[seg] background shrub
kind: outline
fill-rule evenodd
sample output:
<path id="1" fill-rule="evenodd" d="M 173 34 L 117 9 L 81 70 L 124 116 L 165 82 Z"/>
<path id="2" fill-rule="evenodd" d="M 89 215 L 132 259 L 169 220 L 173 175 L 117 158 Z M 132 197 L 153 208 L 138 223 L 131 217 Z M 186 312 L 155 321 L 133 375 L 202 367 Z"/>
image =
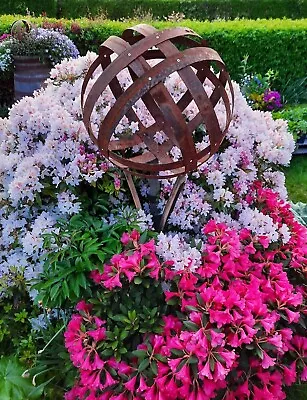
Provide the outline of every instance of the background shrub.
<path id="1" fill-rule="evenodd" d="M 218 51 L 223 59 L 233 79 L 238 80 L 240 76 L 240 68 L 242 59 L 248 53 L 250 70 L 264 75 L 269 68 L 279 72 L 280 83 L 296 80 L 305 76 L 307 69 L 307 60 L 305 56 L 307 48 L 307 19 L 297 20 L 276 19 L 274 20 L 246 20 L 205 22 L 184 20 L 177 24 L 191 28 L 207 40 L 209 45 Z M 55 22 L 60 23 L 79 49 L 81 54 L 85 54 L 88 50 L 97 51 L 101 43 L 111 35 L 120 35 L 124 29 L 140 22 L 134 21 L 119 22 L 121 21 L 79 19 L 74 22 L 67 20 L 58 21 L 41 17 L 39 18 L 30 18 L 31 22 L 41 25 L 45 23 Z M 8 32 L 11 24 L 18 17 L 5 15 L 0 17 L 0 32 Z M 160 29 L 173 26 L 172 22 L 155 21 L 150 23 Z"/>
<path id="2" fill-rule="evenodd" d="M 102 12 L 107 14 L 110 19 L 117 19 L 129 17 L 133 17 L 136 13 L 150 13 L 156 18 L 160 19 L 174 13 L 183 13 L 186 18 L 201 20 L 211 20 L 219 18 L 231 19 L 244 17 L 253 19 L 260 18 L 280 18 L 284 17 L 293 18 L 301 18 L 307 15 L 307 2 L 304 0 L 276 0 L 272 2 L 271 0 L 170 0 L 158 0 L 158 7 L 156 0 L 77 0 L 62 0 L 62 16 L 75 18 L 79 16 L 94 15 L 98 15 Z"/>
<path id="3" fill-rule="evenodd" d="M 162 19 L 173 13 L 183 13 L 186 18 L 201 20 L 211 20 L 219 18 L 231 19 L 240 18 L 249 18 L 253 19 L 260 18 L 302 18 L 307 17 L 307 0 L 192 0 L 101 0 L 9 0 L 0 4 L 0 13 L 21 13 L 25 14 L 27 9 L 32 13 L 39 16 L 43 11 L 49 17 L 57 17 L 74 18 L 86 16 L 97 16 L 102 13 L 107 14 L 110 19 L 117 19 L 131 17 L 142 14 L 151 13 L 156 19 Z"/>
<path id="4" fill-rule="evenodd" d="M 49 16 L 55 17 L 57 12 L 58 0 L 7 0 L 0 2 L 0 14 L 21 14 L 25 15 L 29 12 L 35 15 L 42 15 L 40 14 L 45 13 Z"/>

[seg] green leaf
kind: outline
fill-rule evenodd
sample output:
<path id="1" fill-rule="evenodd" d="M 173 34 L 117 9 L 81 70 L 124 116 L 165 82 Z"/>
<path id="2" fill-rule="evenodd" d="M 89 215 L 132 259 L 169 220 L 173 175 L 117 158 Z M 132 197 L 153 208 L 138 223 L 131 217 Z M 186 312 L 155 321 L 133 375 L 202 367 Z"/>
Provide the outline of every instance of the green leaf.
<path id="1" fill-rule="evenodd" d="M 165 357 L 160 354 L 155 354 L 155 358 L 159 361 L 165 363 L 167 362 L 167 357 Z"/>
<path id="2" fill-rule="evenodd" d="M 111 349 L 106 349 L 102 351 L 101 354 L 102 357 L 109 357 L 113 355 L 114 353 L 115 352 Z"/>
<path id="3" fill-rule="evenodd" d="M 50 292 L 50 296 L 51 300 L 53 300 L 57 297 L 59 290 L 61 287 L 61 283 L 59 283 L 55 284 L 51 289 Z"/>
<path id="4" fill-rule="evenodd" d="M 131 352 L 133 353 L 132 354 L 137 357 L 140 358 L 145 358 L 147 355 L 147 351 L 143 350 L 135 350 Z"/>
<path id="5" fill-rule="evenodd" d="M 140 364 L 138 368 L 138 372 L 142 372 L 143 371 L 148 367 L 150 363 L 149 358 L 145 358 Z"/>
<path id="6" fill-rule="evenodd" d="M 199 330 L 200 329 L 198 325 L 190 321 L 183 321 L 183 324 L 187 327 L 189 331 L 195 331 L 195 332 Z"/>
<path id="7" fill-rule="evenodd" d="M 119 314 L 117 315 L 111 316 L 110 318 L 115 321 L 119 322 L 123 322 L 128 323 L 130 322 L 126 315 Z"/>
<path id="8" fill-rule="evenodd" d="M 171 353 L 175 355 L 175 356 L 182 357 L 184 356 L 184 352 L 182 350 L 176 349 L 171 349 Z"/>
<path id="9" fill-rule="evenodd" d="M 215 360 L 211 357 L 210 356 L 209 363 L 211 372 L 214 372 L 215 366 Z"/>
<path id="10" fill-rule="evenodd" d="M 188 364 L 197 364 L 198 362 L 198 358 L 195 356 L 191 356 L 188 360 Z"/>
<path id="11" fill-rule="evenodd" d="M 189 311 L 199 312 L 199 309 L 193 306 L 186 306 L 185 309 Z"/>
<path id="12" fill-rule="evenodd" d="M 153 373 L 153 374 L 157 376 L 158 374 L 157 362 L 154 360 L 152 360 L 151 365 L 151 369 Z"/>
<path id="13" fill-rule="evenodd" d="M 63 280 L 63 291 L 67 299 L 68 297 L 69 299 L 69 288 L 66 280 Z"/>
<path id="14" fill-rule="evenodd" d="M 176 372 L 179 372 L 186 363 L 187 365 L 187 361 L 189 360 L 186 359 L 185 359 L 181 360 L 181 361 L 177 367 Z"/>
<path id="15" fill-rule="evenodd" d="M 264 355 L 263 357 L 263 351 L 258 347 L 255 348 L 256 353 L 261 360 L 263 360 Z"/>
<path id="16" fill-rule="evenodd" d="M 30 378 L 23 378 L 22 376 L 24 369 L 18 362 L 14 357 L 2 357 L 0 360 L 0 400 L 33 400 L 38 399 L 40 395 L 36 393 L 31 395 L 31 393 L 35 388 L 32 384 Z"/>

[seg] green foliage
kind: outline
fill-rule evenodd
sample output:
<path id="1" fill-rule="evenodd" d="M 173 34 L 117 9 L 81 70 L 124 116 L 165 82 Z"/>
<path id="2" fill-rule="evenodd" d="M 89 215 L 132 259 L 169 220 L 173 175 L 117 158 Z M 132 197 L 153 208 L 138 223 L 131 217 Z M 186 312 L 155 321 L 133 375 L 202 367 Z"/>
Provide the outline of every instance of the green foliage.
<path id="1" fill-rule="evenodd" d="M 136 227 L 124 218 L 113 225 L 107 224 L 101 217 L 93 216 L 87 213 L 81 213 L 74 216 L 68 221 L 60 221 L 58 225 L 59 229 L 59 233 L 54 233 L 46 235 L 44 245 L 45 249 L 50 251 L 48 252 L 44 266 L 44 271 L 39 278 L 39 282 L 33 288 L 40 291 L 36 301 L 41 302 L 46 307 L 62 307 L 67 308 L 75 305 L 80 298 L 88 298 L 92 293 L 91 282 L 87 278 L 90 271 L 97 269 L 102 271 L 104 263 L 113 255 L 119 252 L 121 249 L 119 238 L 123 232 L 128 231 Z"/>
<path id="2" fill-rule="evenodd" d="M 31 382 L 30 378 L 22 377 L 25 370 L 23 366 L 18 362 L 16 358 L 12 357 L 2 357 L 0 360 L 0 396 L 1 400 L 33 400 L 38 399 L 41 397 L 43 390 L 43 386 L 34 387 Z"/>
<path id="3" fill-rule="evenodd" d="M 292 203 L 291 208 L 297 220 L 303 225 L 307 227 L 307 204 L 300 202 L 296 203 Z"/>
<path id="4" fill-rule="evenodd" d="M 295 140 L 298 140 L 302 136 L 307 134 L 307 105 L 300 105 L 302 106 L 289 107 L 281 111 L 273 113 L 273 118 L 276 119 L 282 118 L 281 119 L 287 120 L 289 132 L 293 134 Z"/>
<path id="5" fill-rule="evenodd" d="M 33 0 L 11 0 L 7 1 L 0 2 L 0 14 L 21 14 L 25 15 L 29 13 L 36 15 L 40 15 L 45 12 L 48 16 L 56 17 L 57 6 L 58 0 L 39 0 L 41 1 Z"/>
<path id="6" fill-rule="evenodd" d="M 281 18 L 285 17 L 292 18 L 299 18 L 307 16 L 307 6 L 306 1 L 302 0 L 203 0 L 128 0 L 43 0 L 39 1 L 33 0 L 11 0 L 8 3 L 4 1 L 0 7 L 0 13 L 18 13 L 25 14 L 28 10 L 31 14 L 38 15 L 45 13 L 50 17 L 59 17 L 74 18 L 82 16 L 98 16 L 103 13 L 107 14 L 110 19 L 116 19 L 132 17 L 149 13 L 154 17 L 158 19 L 162 19 L 174 13 L 184 14 L 186 18 L 202 20 L 211 20 L 219 18 L 231 19 L 240 18 Z"/>
<path id="7" fill-rule="evenodd" d="M 306 400 L 307 398 L 307 384 L 296 384 L 287 389 L 287 400 Z"/>
<path id="8" fill-rule="evenodd" d="M 66 328 L 68 318 L 70 314 L 66 315 L 64 311 L 50 315 L 46 319 L 46 326 L 36 333 L 35 341 L 42 347 L 38 351 L 34 366 L 27 371 L 35 385 L 39 387 L 44 387 L 43 394 L 43 399 L 49 400 L 50 399 L 63 399 L 65 388 L 70 387 L 73 385 L 75 378 L 75 371 L 69 360 L 69 356 L 65 348 L 63 333 Z"/>
<path id="9" fill-rule="evenodd" d="M 13 269 L 9 277 L 3 277 L 0 282 L 0 286 L 6 287 L 6 297 L 2 297 L 0 301 L 0 355 L 9 355 L 13 353 L 18 356 L 19 360 L 26 365 L 31 365 L 35 356 L 36 349 L 31 332 L 31 327 L 30 318 L 35 316 L 36 311 L 33 307 L 27 291 L 24 278 L 23 273 Z M 11 282 L 15 283 L 11 286 L 8 284 Z M 6 282 L 8 278 L 10 282 Z"/>
<path id="10" fill-rule="evenodd" d="M 281 87 L 280 89 L 282 93 L 283 103 L 286 104 L 296 104 L 307 103 L 307 76 L 305 76 L 305 77 L 293 80 L 293 81 L 290 80 L 286 82 L 281 83 Z"/>
<path id="11" fill-rule="evenodd" d="M 303 56 L 306 52 L 307 46 L 307 19 L 297 20 L 277 19 L 273 20 L 246 20 L 205 22 L 186 20 L 181 21 L 178 25 L 190 27 L 207 40 L 209 45 L 218 51 L 225 62 L 233 80 L 240 80 L 240 69 L 241 61 L 248 53 L 251 70 L 263 75 L 267 72 L 268 67 L 279 72 L 279 79 L 281 83 L 296 80 L 305 76 L 307 68 L 307 58 Z M 132 21 L 124 22 L 104 20 L 93 21 L 84 19 L 76 20 L 80 30 L 72 29 L 73 21 L 62 20 L 63 27 L 67 29 L 65 33 L 74 41 L 83 55 L 89 50 L 97 51 L 101 43 L 111 35 L 120 35 L 124 29 L 141 21 Z M 16 16 L 6 16 L 0 16 L 0 32 L 8 32 L 12 22 L 16 20 Z M 172 22 L 155 21 L 151 23 L 158 29 L 174 26 Z M 55 20 L 42 18 L 30 18 L 30 21 L 39 25 L 49 22 L 60 22 Z"/>
<path id="12" fill-rule="evenodd" d="M 264 0 L 191 0 L 128 0 L 130 1 L 122 0 L 63 0 L 62 5 L 62 12 L 61 16 L 73 18 L 90 15 L 95 16 L 104 13 L 111 19 L 132 18 L 138 15 L 145 15 L 149 12 L 155 19 L 163 19 L 175 13 L 179 14 L 183 14 L 186 18 L 200 20 L 213 20 L 219 18 L 229 19 L 242 18 L 281 18 L 285 17 L 294 18 L 300 18 L 307 15 L 307 3 L 297 0 Z"/>
<path id="13" fill-rule="evenodd" d="M 253 109 L 260 110 L 267 110 L 268 105 L 265 101 L 265 93 L 273 88 L 273 84 L 276 80 L 279 73 L 270 69 L 266 72 L 264 76 L 260 74 L 247 74 L 247 62 L 248 56 L 246 56 L 243 61 L 243 65 L 242 67 L 243 73 L 243 77 L 240 83 L 241 92 L 245 97 Z"/>
<path id="14" fill-rule="evenodd" d="M 108 357 L 113 354 L 119 361 L 125 353 L 126 354 L 134 350 L 141 341 L 141 335 L 148 332 L 155 333 L 159 333 L 162 325 L 162 315 L 165 315 L 167 307 L 163 303 L 164 294 L 160 283 L 145 275 L 135 277 L 133 282 L 124 284 L 122 288 L 111 291 L 101 289 L 96 292 L 95 296 L 88 300 L 94 307 L 94 314 L 107 321 L 107 338 L 101 345 L 102 356 Z"/>
<path id="15" fill-rule="evenodd" d="M 304 155 L 294 156 L 291 162 L 290 167 L 285 169 L 286 181 L 286 185 L 289 195 L 290 200 L 295 203 L 300 202 L 307 203 L 307 173 L 306 175 L 307 167 L 307 157 Z"/>

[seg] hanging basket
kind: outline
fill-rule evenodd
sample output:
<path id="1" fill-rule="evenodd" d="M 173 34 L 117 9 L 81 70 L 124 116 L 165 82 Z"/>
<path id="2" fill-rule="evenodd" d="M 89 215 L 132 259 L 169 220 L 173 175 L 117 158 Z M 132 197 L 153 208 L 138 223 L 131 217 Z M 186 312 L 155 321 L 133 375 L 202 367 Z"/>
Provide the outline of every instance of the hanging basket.
<path id="1" fill-rule="evenodd" d="M 14 59 L 15 70 L 14 71 L 14 95 L 15 101 L 19 100 L 25 96 L 32 96 L 34 91 L 40 89 L 43 85 L 45 81 L 49 76 L 51 68 L 48 64 L 41 63 L 38 57 L 20 56 L 15 56 Z"/>

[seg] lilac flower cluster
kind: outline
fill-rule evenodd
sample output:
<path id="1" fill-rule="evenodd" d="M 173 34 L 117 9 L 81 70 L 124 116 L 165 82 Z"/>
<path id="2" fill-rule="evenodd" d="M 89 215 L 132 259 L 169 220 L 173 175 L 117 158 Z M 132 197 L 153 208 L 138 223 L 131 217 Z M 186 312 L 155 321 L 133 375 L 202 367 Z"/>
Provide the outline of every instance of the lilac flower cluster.
<path id="1" fill-rule="evenodd" d="M 77 48 L 73 42 L 65 35 L 59 32 L 45 29 L 39 28 L 30 32 L 29 39 L 34 41 L 36 45 L 40 52 L 43 52 L 44 56 L 54 65 L 60 62 L 66 58 L 76 58 L 79 56 L 79 52 Z"/>

